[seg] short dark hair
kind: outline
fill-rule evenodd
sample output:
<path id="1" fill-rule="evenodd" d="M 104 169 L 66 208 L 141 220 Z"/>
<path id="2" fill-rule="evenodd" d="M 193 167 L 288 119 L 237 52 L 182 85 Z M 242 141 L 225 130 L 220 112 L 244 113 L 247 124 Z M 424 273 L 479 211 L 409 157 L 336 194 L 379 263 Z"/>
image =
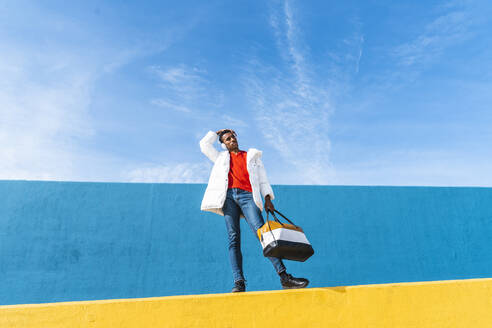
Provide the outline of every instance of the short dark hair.
<path id="1" fill-rule="evenodd" d="M 231 133 L 235 136 L 237 136 L 235 132 L 234 131 L 229 129 L 224 129 L 226 130 L 221 131 L 219 135 L 219 140 L 222 144 L 223 143 L 222 140 L 222 136 L 226 134 L 227 133 Z"/>

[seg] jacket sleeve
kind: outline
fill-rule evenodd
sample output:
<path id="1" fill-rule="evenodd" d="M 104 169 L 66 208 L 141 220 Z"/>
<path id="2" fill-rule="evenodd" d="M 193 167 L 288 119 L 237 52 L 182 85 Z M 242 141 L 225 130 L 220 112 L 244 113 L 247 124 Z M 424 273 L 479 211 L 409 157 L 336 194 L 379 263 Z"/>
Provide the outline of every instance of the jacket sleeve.
<path id="1" fill-rule="evenodd" d="M 211 161 L 215 163 L 216 160 L 219 155 L 219 151 L 212 144 L 218 140 L 218 136 L 215 132 L 211 131 L 209 131 L 200 141 L 199 145 L 200 145 L 201 152 L 208 157 Z"/>
<path id="2" fill-rule="evenodd" d="M 274 195 L 273 190 L 268 180 L 266 173 L 266 171 L 262 162 L 261 159 L 257 159 L 258 169 L 258 174 L 260 187 L 260 191 L 264 199 L 267 195 L 270 195 L 270 199 L 272 200 L 275 198 Z"/>

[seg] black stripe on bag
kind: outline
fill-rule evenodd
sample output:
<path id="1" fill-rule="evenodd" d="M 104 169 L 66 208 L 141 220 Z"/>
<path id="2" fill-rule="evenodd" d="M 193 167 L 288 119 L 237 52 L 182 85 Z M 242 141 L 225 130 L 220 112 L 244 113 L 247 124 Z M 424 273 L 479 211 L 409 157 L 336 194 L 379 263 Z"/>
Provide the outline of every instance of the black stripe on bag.
<path id="1" fill-rule="evenodd" d="M 314 254 L 314 250 L 311 245 L 302 243 L 293 242 L 282 240 L 275 240 L 268 245 L 263 249 L 263 253 L 265 257 L 275 257 L 283 259 L 298 261 L 303 262 L 307 260 L 311 256 Z"/>

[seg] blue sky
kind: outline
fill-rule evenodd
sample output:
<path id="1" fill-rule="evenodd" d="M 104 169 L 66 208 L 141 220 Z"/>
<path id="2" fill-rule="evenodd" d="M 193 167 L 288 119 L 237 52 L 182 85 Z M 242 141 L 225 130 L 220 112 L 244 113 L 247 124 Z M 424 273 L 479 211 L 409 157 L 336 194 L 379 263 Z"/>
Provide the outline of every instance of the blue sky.
<path id="1" fill-rule="evenodd" d="M 198 141 L 209 130 L 232 128 L 237 131 L 241 148 L 255 147 L 264 151 L 264 161 L 270 180 L 276 184 L 492 186 L 492 180 L 492 19 L 492 4 L 488 1 L 361 1 L 147 1 L 143 3 L 125 1 L 0 1 L 0 179 L 206 183 L 212 164 L 199 152 Z"/>

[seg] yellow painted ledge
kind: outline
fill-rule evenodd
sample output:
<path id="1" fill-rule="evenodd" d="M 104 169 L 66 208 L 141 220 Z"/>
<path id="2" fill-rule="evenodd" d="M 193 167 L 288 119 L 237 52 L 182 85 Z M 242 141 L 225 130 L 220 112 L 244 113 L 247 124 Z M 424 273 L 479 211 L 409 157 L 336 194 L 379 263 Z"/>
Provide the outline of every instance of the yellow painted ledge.
<path id="1" fill-rule="evenodd" d="M 31 328 L 120 327 L 137 328 L 154 327 L 302 327 L 364 327 L 385 328 L 416 327 L 420 328 L 439 327 L 488 328 L 492 327 L 492 278 L 448 281 L 388 284 L 283 291 L 249 292 L 238 294 L 223 294 L 151 298 L 55 303 L 47 304 L 0 306 L 0 327 Z"/>

